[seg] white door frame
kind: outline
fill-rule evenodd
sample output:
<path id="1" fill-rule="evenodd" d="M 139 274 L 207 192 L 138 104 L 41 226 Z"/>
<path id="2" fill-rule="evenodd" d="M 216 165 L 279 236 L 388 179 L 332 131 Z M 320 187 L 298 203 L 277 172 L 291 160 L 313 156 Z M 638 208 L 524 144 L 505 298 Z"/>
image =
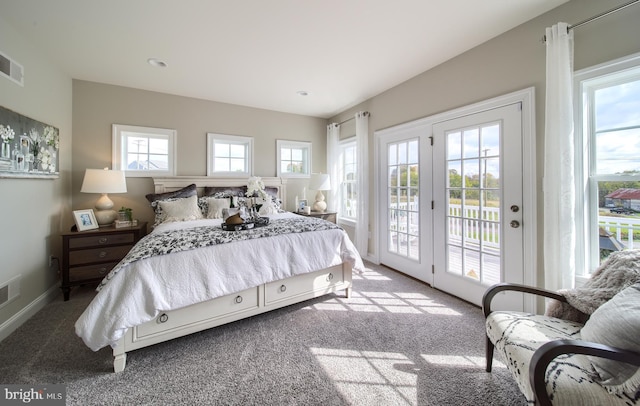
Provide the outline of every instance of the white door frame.
<path id="1" fill-rule="evenodd" d="M 523 283 L 530 286 L 537 286 L 537 219 L 536 166 L 535 111 L 535 87 L 524 89 L 438 114 L 374 132 L 374 156 L 378 157 L 380 139 L 383 135 L 400 130 L 404 130 L 416 127 L 429 127 L 438 122 L 446 121 L 478 112 L 520 102 L 522 106 L 522 128 L 523 214 Z M 378 185 L 381 179 L 381 169 L 374 158 L 376 166 L 374 173 L 374 190 L 377 202 L 384 198 Z M 530 312 L 535 310 L 535 298 L 530 295 L 524 295 L 524 310 Z M 379 210 L 375 210 L 375 229 L 378 230 L 382 221 Z M 380 248 L 380 239 L 376 239 L 375 243 L 376 251 L 376 257 L 379 258 Z"/>

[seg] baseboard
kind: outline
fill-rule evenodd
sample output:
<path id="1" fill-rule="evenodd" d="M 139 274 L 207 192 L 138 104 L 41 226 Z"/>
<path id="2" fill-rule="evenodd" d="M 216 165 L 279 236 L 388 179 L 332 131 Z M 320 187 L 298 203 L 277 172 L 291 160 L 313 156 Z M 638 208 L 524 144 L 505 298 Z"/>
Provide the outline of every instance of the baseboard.
<path id="1" fill-rule="evenodd" d="M 40 310 L 57 297 L 59 293 L 59 283 L 56 283 L 45 292 L 9 319 L 0 325 L 0 342 L 1 342 Z"/>

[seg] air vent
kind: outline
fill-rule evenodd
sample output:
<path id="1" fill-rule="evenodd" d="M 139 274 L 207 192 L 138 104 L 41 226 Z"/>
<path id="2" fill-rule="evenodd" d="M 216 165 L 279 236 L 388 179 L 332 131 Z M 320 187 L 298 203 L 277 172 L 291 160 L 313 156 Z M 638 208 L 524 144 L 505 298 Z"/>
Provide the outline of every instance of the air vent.
<path id="1" fill-rule="evenodd" d="M 21 275 L 18 275 L 0 286 L 0 308 L 11 301 L 16 298 L 20 295 L 20 283 Z"/>
<path id="2" fill-rule="evenodd" d="M 25 85 L 24 84 L 23 77 L 23 67 L 17 62 L 1 52 L 0 53 L 0 74 L 15 82 L 21 86 Z"/>

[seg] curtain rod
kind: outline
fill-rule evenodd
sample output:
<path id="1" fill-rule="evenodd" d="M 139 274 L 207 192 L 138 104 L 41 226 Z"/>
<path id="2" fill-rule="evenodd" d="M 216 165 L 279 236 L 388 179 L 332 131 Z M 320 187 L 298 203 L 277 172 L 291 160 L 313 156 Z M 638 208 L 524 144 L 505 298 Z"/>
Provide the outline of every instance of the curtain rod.
<path id="1" fill-rule="evenodd" d="M 596 15 L 590 18 L 584 20 L 572 25 L 567 26 L 567 32 L 572 29 L 582 26 L 606 16 L 607 16 L 616 12 L 640 2 L 640 0 L 633 0 L 614 8 Z M 546 35 L 542 37 L 542 42 L 546 42 Z"/>
<path id="2" fill-rule="evenodd" d="M 336 124 L 341 125 L 345 123 L 355 119 L 355 116 L 354 116 L 350 118 L 349 118 L 338 123 Z M 640 1 L 640 0 L 637 0 L 639 1 Z"/>
<path id="3" fill-rule="evenodd" d="M 353 117 L 346 119 L 338 123 L 335 124 L 340 125 L 341 125 L 345 123 L 355 119 L 356 118 L 355 114 Z M 369 115 L 368 114 L 370 113 L 368 111 L 364 111 L 361 113 Z M 636 0 L 636 1 L 640 1 L 640 0 Z"/>

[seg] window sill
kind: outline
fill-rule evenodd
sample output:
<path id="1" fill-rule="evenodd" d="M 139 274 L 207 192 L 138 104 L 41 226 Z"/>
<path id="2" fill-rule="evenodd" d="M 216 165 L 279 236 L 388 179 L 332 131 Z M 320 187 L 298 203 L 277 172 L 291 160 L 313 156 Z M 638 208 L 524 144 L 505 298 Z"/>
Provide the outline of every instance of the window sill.
<path id="1" fill-rule="evenodd" d="M 357 224 L 358 223 L 354 220 L 343 218 L 338 218 L 338 224 L 342 226 L 346 226 L 348 227 L 355 228 Z"/>

